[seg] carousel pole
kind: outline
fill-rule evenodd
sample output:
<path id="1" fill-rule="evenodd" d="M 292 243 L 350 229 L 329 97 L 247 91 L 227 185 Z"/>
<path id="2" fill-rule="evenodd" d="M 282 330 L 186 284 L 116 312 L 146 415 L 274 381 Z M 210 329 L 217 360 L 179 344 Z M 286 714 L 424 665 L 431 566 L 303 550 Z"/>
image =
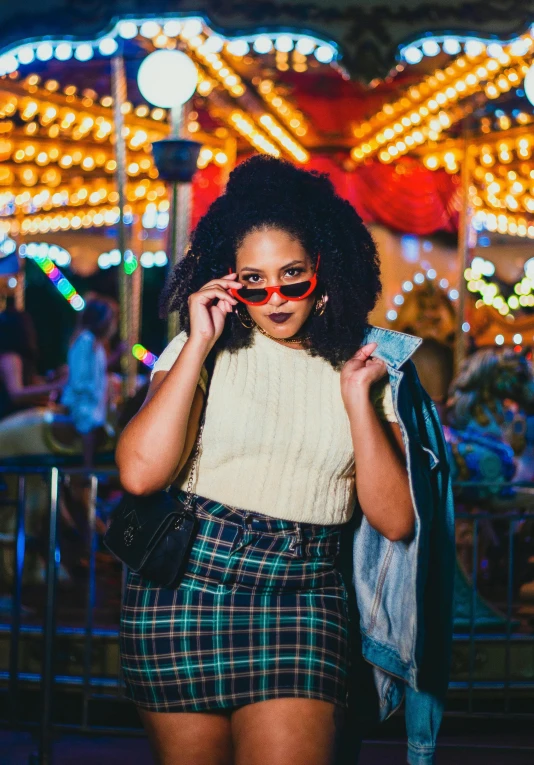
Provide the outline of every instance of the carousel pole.
<path id="1" fill-rule="evenodd" d="M 18 311 L 23 311 L 25 307 L 25 260 L 17 255 L 19 269 L 17 275 L 16 274 L 17 283 L 14 289 L 14 296 L 15 306 Z"/>
<path id="2" fill-rule="evenodd" d="M 118 230 L 118 248 L 121 254 L 121 262 L 119 268 L 119 334 L 124 347 L 120 361 L 122 377 L 122 389 L 124 398 L 133 394 L 135 387 L 136 363 L 130 352 L 130 301 L 128 277 L 124 267 L 124 260 L 126 248 L 126 228 L 124 220 L 124 211 L 126 200 L 126 147 L 124 137 L 124 120 L 122 108 L 126 100 L 127 83 L 123 55 L 116 55 L 111 62 L 111 71 L 113 106 L 115 141 L 116 179 L 117 185 L 119 213 Z"/>
<path id="3" fill-rule="evenodd" d="M 170 208 L 168 238 L 168 252 L 169 268 L 171 272 L 183 256 L 185 249 L 184 235 L 183 230 L 185 225 L 188 229 L 189 205 L 189 197 L 183 193 L 183 188 L 176 180 L 170 183 Z M 178 139 L 182 138 L 185 119 L 185 107 L 179 104 L 171 108 L 171 122 L 170 139 Z M 167 338 L 168 342 L 179 333 L 177 312 L 169 314 L 167 321 Z"/>
<path id="4" fill-rule="evenodd" d="M 140 262 L 142 251 L 142 235 L 143 231 L 142 218 L 141 212 L 133 217 L 131 247 L 133 253 L 133 270 L 130 277 L 130 315 L 129 338 L 129 349 L 133 348 L 135 344 L 140 342 L 142 325 L 142 302 L 143 280 L 143 269 Z M 129 360 L 136 368 L 136 363 L 131 353 L 129 353 Z M 131 393 L 135 393 L 135 386 Z"/>
<path id="5" fill-rule="evenodd" d="M 14 298 L 15 306 L 18 311 L 24 311 L 25 307 L 25 287 L 26 277 L 25 270 L 26 268 L 25 263 L 25 259 L 18 255 L 18 242 L 17 245 L 17 251 L 18 271 L 16 275 L 17 284 L 14 289 Z"/>
<path id="6" fill-rule="evenodd" d="M 180 50 L 159 50 L 152 53 L 142 62 L 138 74 L 138 84 L 141 94 L 153 105 L 171 110 L 170 137 L 152 144 L 154 160 L 160 178 L 170 183 L 170 209 L 167 250 L 171 270 L 183 257 L 186 249 L 190 223 L 191 191 L 191 182 L 197 167 L 197 161 L 201 145 L 184 137 L 185 106 L 194 94 L 198 81 L 198 70 L 189 56 Z M 175 313 L 168 317 L 167 329 L 169 341 L 178 333 L 178 317 Z"/>
<path id="7" fill-rule="evenodd" d="M 25 296 L 26 272 L 25 258 L 22 258 L 19 253 L 20 246 L 23 242 L 22 228 L 23 214 L 19 213 L 17 217 L 18 226 L 17 233 L 13 238 L 16 244 L 16 248 L 18 267 L 18 272 L 16 276 L 17 283 L 14 289 L 14 294 L 15 306 L 18 311 L 23 311 L 25 308 Z"/>
<path id="8" fill-rule="evenodd" d="M 469 201 L 469 192 L 471 181 L 472 168 L 468 127 L 465 123 L 463 133 L 463 160 L 461 170 L 461 195 L 462 205 L 460 210 L 458 238 L 458 266 L 459 267 L 457 317 L 456 338 L 454 360 L 455 375 L 457 375 L 461 368 L 466 355 L 466 345 L 467 333 L 462 329 L 466 319 L 465 315 L 467 291 L 464 272 L 469 265 L 469 258 L 471 223 L 472 210 Z"/>

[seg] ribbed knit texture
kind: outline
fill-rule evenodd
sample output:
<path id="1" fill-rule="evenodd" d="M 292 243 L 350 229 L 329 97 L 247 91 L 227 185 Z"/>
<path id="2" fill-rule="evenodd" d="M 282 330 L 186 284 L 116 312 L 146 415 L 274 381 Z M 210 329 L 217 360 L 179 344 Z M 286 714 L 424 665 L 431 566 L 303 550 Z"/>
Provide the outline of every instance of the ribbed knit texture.
<path id="1" fill-rule="evenodd" d="M 193 491 L 198 495 L 232 506 L 292 521 L 321 524 L 345 523 L 352 516 L 355 496 L 355 466 L 349 419 L 341 397 L 340 374 L 324 359 L 310 356 L 305 350 L 283 346 L 255 331 L 253 346 L 231 353 L 222 350 L 217 356 L 210 387 L 200 454 Z M 387 376 L 372 388 L 375 407 L 381 418 L 395 421 Z M 187 338 L 183 331 L 168 345 L 152 371 L 170 369 Z M 190 465 L 188 461 L 176 483 L 186 489 Z M 204 378 L 198 382 L 204 390 Z"/>

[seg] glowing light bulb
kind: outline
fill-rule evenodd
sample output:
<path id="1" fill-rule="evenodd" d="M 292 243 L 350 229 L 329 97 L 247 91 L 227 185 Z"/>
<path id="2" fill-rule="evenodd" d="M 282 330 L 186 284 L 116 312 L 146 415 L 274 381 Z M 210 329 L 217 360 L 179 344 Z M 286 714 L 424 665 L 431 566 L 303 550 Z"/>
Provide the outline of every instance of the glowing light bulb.
<path id="1" fill-rule="evenodd" d="M 247 41 L 243 40 L 235 40 L 228 43 L 227 48 L 228 52 L 232 55 L 237 57 L 241 57 L 246 55 L 249 51 L 249 45 Z"/>
<path id="2" fill-rule="evenodd" d="M 53 55 L 53 49 L 50 43 L 45 42 L 37 46 L 36 53 L 36 57 L 41 61 L 47 61 L 51 59 Z"/>
<path id="3" fill-rule="evenodd" d="M 32 46 L 28 45 L 24 46 L 17 51 L 17 57 L 20 63 L 25 65 L 33 62 L 35 58 L 35 52 Z"/>
<path id="4" fill-rule="evenodd" d="M 90 44 L 86 43 L 82 43 L 76 47 L 74 53 L 74 57 L 81 62 L 90 60 L 94 54 L 93 48 Z"/>
<path id="5" fill-rule="evenodd" d="M 275 48 L 277 51 L 286 53 L 289 52 L 293 49 L 294 45 L 292 37 L 288 35 L 281 35 L 275 39 Z"/>
<path id="6" fill-rule="evenodd" d="M 316 44 L 314 40 L 308 37 L 303 37 L 298 39 L 295 46 L 296 50 L 303 55 L 310 55 L 313 51 L 316 46 Z"/>
<path id="7" fill-rule="evenodd" d="M 411 46 L 403 51 L 403 56 L 407 63 L 412 64 L 416 64 L 420 62 L 423 57 L 423 53 L 417 46 Z"/>
<path id="8" fill-rule="evenodd" d="M 428 39 L 423 41 L 422 46 L 422 51 L 425 56 L 432 57 L 438 55 L 440 51 L 440 47 L 436 41 L 432 39 Z"/>
<path id="9" fill-rule="evenodd" d="M 138 73 L 138 84 L 140 92 L 145 99 L 157 107 L 171 108 L 185 104 L 192 96 L 196 89 L 198 78 L 198 71 L 192 60 L 183 52 L 176 50 L 159 50 L 150 54 L 143 60 Z"/>
<path id="10" fill-rule="evenodd" d="M 176 37 L 180 33 L 182 26 L 181 22 L 178 20 L 170 20 L 165 22 L 163 26 L 163 33 L 168 37 Z"/>
<path id="11" fill-rule="evenodd" d="M 202 31 L 202 23 L 200 19 L 188 19 L 184 24 L 182 32 L 182 36 L 186 39 L 190 39 L 195 37 L 199 35 Z"/>
<path id="12" fill-rule="evenodd" d="M 260 54 L 264 54 L 268 53 L 272 50 L 273 46 L 272 40 L 268 37 L 264 35 L 260 35 L 254 42 L 253 47 L 256 52 Z"/>
<path id="13" fill-rule="evenodd" d="M 59 44 L 56 48 L 54 54 L 56 59 L 63 61 L 69 60 L 73 54 L 72 44 L 64 42 Z"/>
<path id="14" fill-rule="evenodd" d="M 444 41 L 442 46 L 445 53 L 449 55 L 456 55 L 461 51 L 461 46 L 458 40 L 454 38 L 446 38 Z"/>
<path id="15" fill-rule="evenodd" d="M 118 29 L 118 34 L 124 39 L 132 39 L 136 37 L 138 31 L 137 24 L 132 21 L 124 21 L 119 24 Z"/>
<path id="16" fill-rule="evenodd" d="M 156 37 L 160 31 L 160 27 L 158 23 L 154 21 L 149 20 L 144 22 L 141 26 L 139 31 L 142 36 L 150 39 Z"/>
<path id="17" fill-rule="evenodd" d="M 99 43 L 98 48 L 100 53 L 105 56 L 112 55 L 115 53 L 118 47 L 116 40 L 110 37 L 102 39 Z"/>
<path id="18" fill-rule="evenodd" d="M 220 37 L 216 35 L 212 35 L 207 38 L 203 44 L 202 49 L 202 53 L 218 53 L 223 49 L 224 45 L 224 40 Z"/>
<path id="19" fill-rule="evenodd" d="M 315 58 L 321 63 L 325 64 L 329 63 L 334 59 L 335 53 L 334 49 L 330 46 L 326 45 L 321 45 L 315 49 L 314 54 Z"/>

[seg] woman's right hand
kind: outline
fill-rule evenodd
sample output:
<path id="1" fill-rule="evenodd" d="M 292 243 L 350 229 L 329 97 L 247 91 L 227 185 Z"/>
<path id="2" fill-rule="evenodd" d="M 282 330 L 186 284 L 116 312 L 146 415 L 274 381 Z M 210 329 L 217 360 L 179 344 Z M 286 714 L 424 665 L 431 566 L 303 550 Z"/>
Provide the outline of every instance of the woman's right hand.
<path id="1" fill-rule="evenodd" d="M 219 279 L 211 280 L 197 291 L 189 296 L 188 302 L 190 321 L 190 338 L 201 340 L 209 345 L 207 350 L 211 349 L 223 331 L 226 315 L 231 312 L 238 301 L 227 291 L 231 288 L 241 288 L 241 284 L 236 278 L 236 273 L 231 273 Z M 217 304 L 213 303 L 217 299 Z"/>

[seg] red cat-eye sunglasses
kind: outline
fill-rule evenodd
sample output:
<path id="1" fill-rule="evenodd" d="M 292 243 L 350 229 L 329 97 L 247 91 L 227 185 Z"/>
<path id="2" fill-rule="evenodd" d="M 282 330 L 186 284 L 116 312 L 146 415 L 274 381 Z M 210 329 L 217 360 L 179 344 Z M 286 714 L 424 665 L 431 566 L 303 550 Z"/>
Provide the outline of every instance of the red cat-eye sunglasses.
<path id="1" fill-rule="evenodd" d="M 304 299 L 314 292 L 317 285 L 317 275 L 320 259 L 320 255 L 318 255 L 317 262 L 312 279 L 287 285 L 280 285 L 262 288 L 251 287 L 253 288 L 244 287 L 237 289 L 232 288 L 228 290 L 232 296 L 241 302 L 253 306 L 264 305 L 268 303 L 273 293 L 275 293 L 284 298 L 291 301 L 296 301 Z M 232 273 L 231 267 L 228 273 Z"/>

